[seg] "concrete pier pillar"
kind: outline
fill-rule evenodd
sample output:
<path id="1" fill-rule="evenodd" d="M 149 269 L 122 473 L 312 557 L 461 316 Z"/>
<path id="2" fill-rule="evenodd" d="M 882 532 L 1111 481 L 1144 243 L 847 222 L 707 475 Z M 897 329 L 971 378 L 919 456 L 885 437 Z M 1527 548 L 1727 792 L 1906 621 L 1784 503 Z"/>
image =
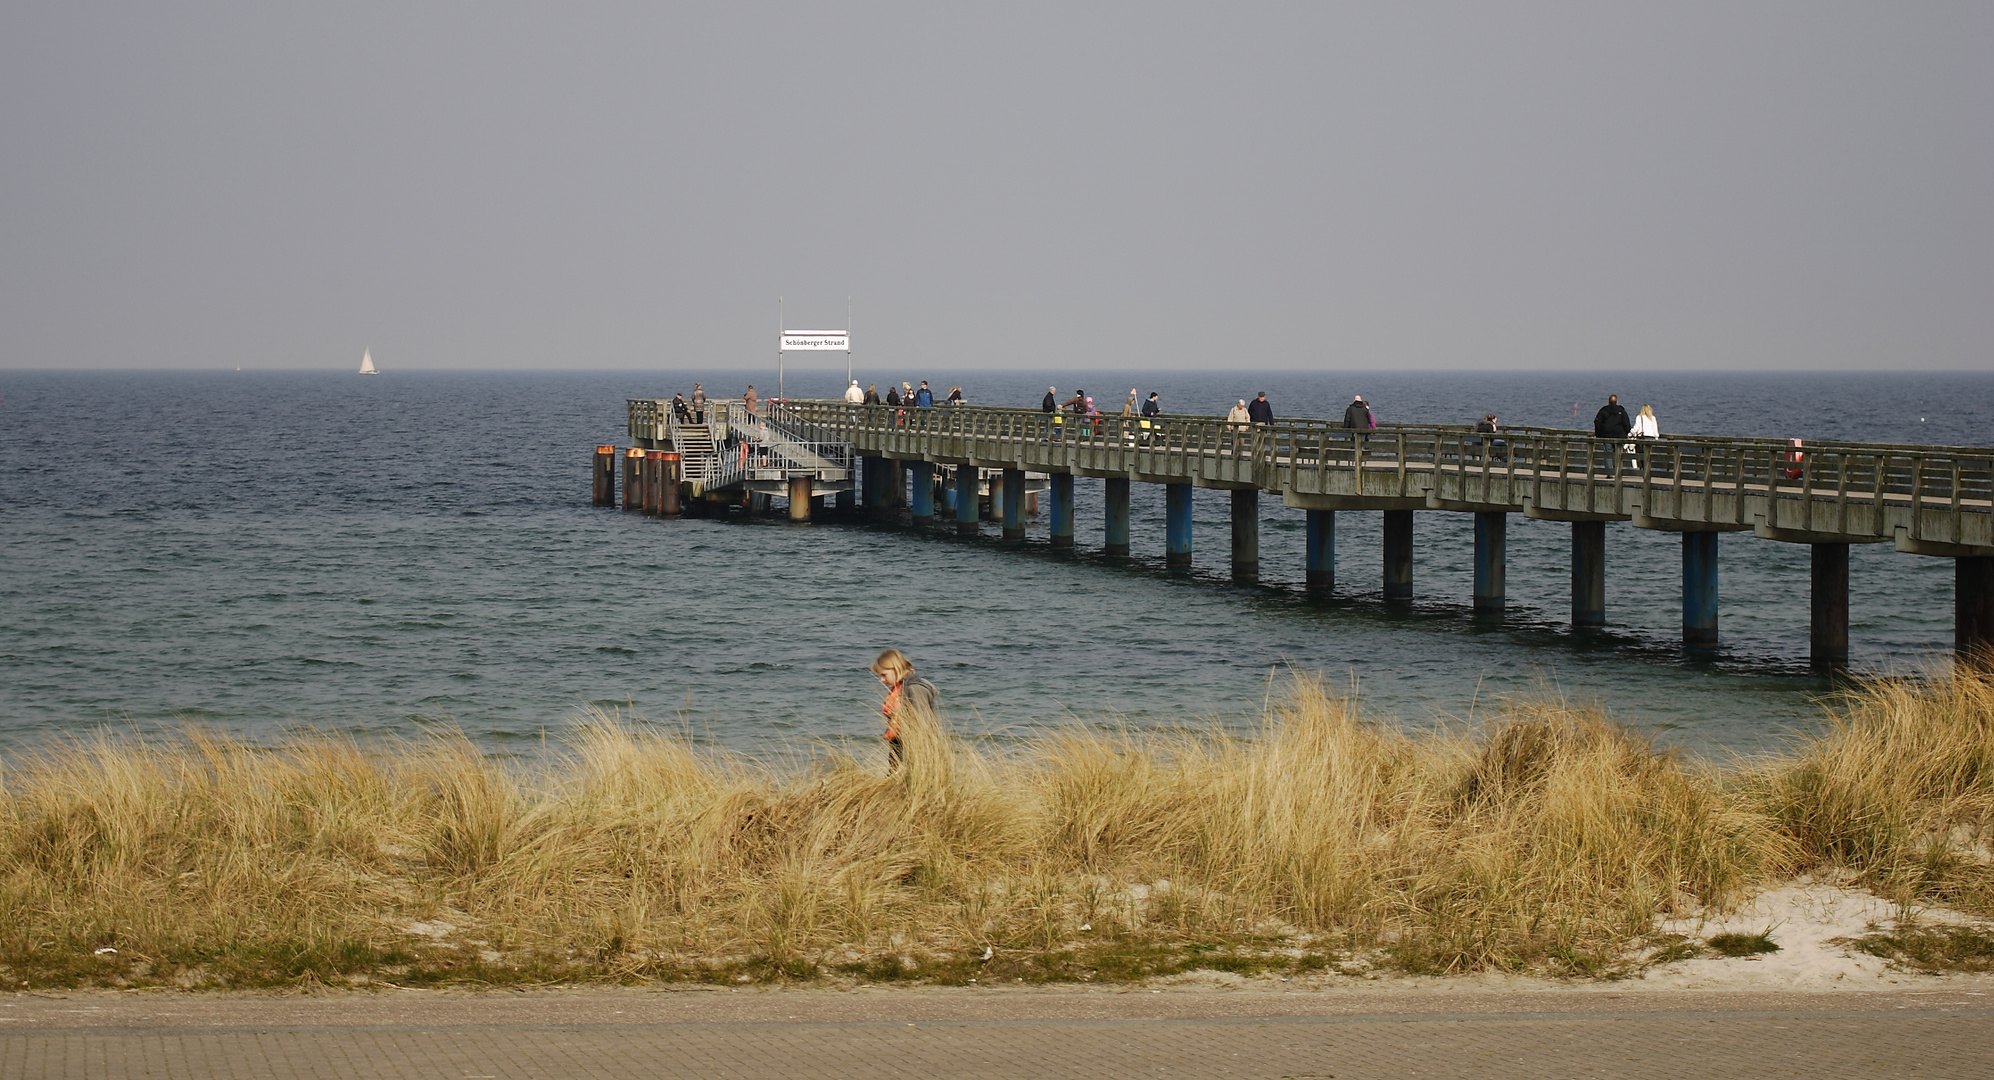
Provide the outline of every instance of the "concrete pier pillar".
<path id="1" fill-rule="evenodd" d="M 1104 552 L 1107 556 L 1124 558 L 1130 556 L 1130 480 L 1123 478 L 1109 478 L 1104 481 L 1105 522 Z"/>
<path id="2" fill-rule="evenodd" d="M 681 479 L 682 455 L 675 452 L 663 452 L 658 461 L 659 475 L 659 513 L 664 516 L 677 517 L 681 512 Z"/>
<path id="3" fill-rule="evenodd" d="M 1604 547 L 1606 522 L 1602 521 L 1581 521 L 1572 523 L 1571 583 L 1571 620 L 1574 627 L 1600 627 L 1604 625 L 1605 587 Z"/>
<path id="4" fill-rule="evenodd" d="M 757 518 L 767 516 L 770 509 L 770 497 L 767 493 L 750 491 L 747 496 L 746 507 L 749 516 Z"/>
<path id="5" fill-rule="evenodd" d="M 987 499 L 987 519 L 997 523 L 1001 526 L 1003 519 L 1004 490 L 1002 472 L 1000 471 L 991 475 L 987 481 L 988 492 Z"/>
<path id="6" fill-rule="evenodd" d="M 1329 592 L 1335 588 L 1335 510 L 1307 510 L 1306 515 L 1305 588 L 1312 591 Z"/>
<path id="7" fill-rule="evenodd" d="M 616 447 L 612 445 L 596 445 L 593 461 L 593 505 L 600 507 L 613 507 L 615 503 Z"/>
<path id="8" fill-rule="evenodd" d="M 969 465 L 957 465 L 955 474 L 956 524 L 958 535 L 975 536 L 979 533 L 979 468 Z"/>
<path id="9" fill-rule="evenodd" d="M 1980 667 L 1994 667 L 1994 557 L 1961 557 L 1955 559 L 1955 652 L 1960 659 Z"/>
<path id="10" fill-rule="evenodd" d="M 907 508 L 909 504 L 908 493 L 908 464 L 897 459 L 885 458 L 882 462 L 888 507 L 895 510 Z"/>
<path id="11" fill-rule="evenodd" d="M 876 456 L 859 457 L 862 501 L 867 519 L 876 521 L 883 519 L 887 514 L 884 466 L 884 459 Z"/>
<path id="12" fill-rule="evenodd" d="M 911 476 L 911 517 L 916 526 L 932 525 L 935 514 L 934 481 L 934 466 L 927 462 L 914 462 L 909 465 Z"/>
<path id="13" fill-rule="evenodd" d="M 1506 511 L 1474 513 L 1474 566 L 1473 611 L 1480 615 L 1501 615 L 1506 602 Z"/>
<path id="14" fill-rule="evenodd" d="M 1846 543 L 1811 543 L 1810 628 L 1810 663 L 1816 667 L 1829 668 L 1846 666 L 1849 658 L 1849 569 L 1850 545 Z"/>
<path id="15" fill-rule="evenodd" d="M 1002 477 L 1004 497 L 1003 502 L 1003 538 L 1008 541 L 1023 541 L 1026 535 L 1025 520 L 1026 503 L 1025 494 L 1025 475 L 1023 469 L 1003 469 Z"/>
<path id="16" fill-rule="evenodd" d="M 1232 577 L 1235 583 L 1246 584 L 1257 583 L 1259 576 L 1259 537 L 1258 533 L 1259 491 L 1235 489 L 1230 492 L 1231 502 Z"/>
<path id="17" fill-rule="evenodd" d="M 814 499 L 814 478 L 805 476 L 803 477 L 790 477 L 788 481 L 789 519 L 793 522 L 809 522 L 812 518 Z"/>
<path id="18" fill-rule="evenodd" d="M 1413 511 L 1409 510 L 1383 511 L 1384 574 L 1383 595 L 1387 600 L 1409 600 L 1413 594 Z"/>
<path id="19" fill-rule="evenodd" d="M 1192 486 L 1187 483 L 1166 484 L 1166 566 L 1172 568 L 1189 568 L 1192 563 L 1193 539 L 1192 516 Z"/>
<path id="20" fill-rule="evenodd" d="M 643 464 L 647 451 L 634 447 L 626 450 L 623 460 L 623 482 L 624 486 L 623 509 L 627 511 L 641 511 L 643 502 L 642 487 Z"/>
<path id="21" fill-rule="evenodd" d="M 1709 646 L 1718 643 L 1719 561 L 1719 532 L 1683 532 L 1682 538 L 1683 637 L 1686 645 Z"/>
<path id="22" fill-rule="evenodd" d="M 1071 549 L 1074 545 L 1074 476 L 1069 473 L 1055 473 L 1050 476 L 1051 493 L 1050 543 L 1054 549 Z"/>

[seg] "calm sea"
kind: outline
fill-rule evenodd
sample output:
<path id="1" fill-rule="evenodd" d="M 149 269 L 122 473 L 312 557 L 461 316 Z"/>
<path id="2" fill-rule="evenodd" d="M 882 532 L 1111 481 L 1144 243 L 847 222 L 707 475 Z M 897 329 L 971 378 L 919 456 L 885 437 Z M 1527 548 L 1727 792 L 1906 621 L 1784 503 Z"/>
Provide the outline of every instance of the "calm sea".
<path id="1" fill-rule="evenodd" d="M 1079 554 L 1052 554 L 1040 518 L 1025 549 L 883 527 L 732 520 L 655 521 L 589 506 L 589 456 L 596 442 L 624 443 L 624 399 L 689 390 L 695 377 L 722 394 L 772 378 L 731 372 L 503 374 L 391 371 L 375 379 L 340 373 L 0 373 L 0 745 L 104 728 L 149 731 L 193 721 L 260 739 L 299 727 L 381 733 L 452 722 L 488 745 L 529 753 L 593 704 L 758 753 L 871 736 L 878 690 L 864 666 L 882 646 L 902 647 L 939 686 L 959 728 L 1009 739 L 1076 722 L 1156 726 L 1251 723 L 1289 669 L 1356 686 L 1369 713 L 1414 725 L 1478 715 L 1508 696 L 1550 694 L 1603 703 L 1614 716 L 1703 753 L 1758 750 L 1815 724 L 1831 684 L 1806 671 L 1808 549 L 1729 534 L 1722 539 L 1722 651 L 1700 658 L 1682 652 L 1677 537 L 1609 525 L 1608 632 L 1575 636 L 1567 627 L 1569 528 L 1513 516 L 1509 536 L 1509 618 L 1498 628 L 1470 622 L 1471 517 L 1419 514 L 1414 606 L 1380 604 L 1380 515 L 1339 514 L 1338 599 L 1315 603 L 1301 597 L 1303 515 L 1263 500 L 1262 588 L 1228 585 L 1225 493 L 1197 492 L 1195 572 L 1164 572 L 1161 489 L 1134 486 L 1133 562 L 1100 559 L 1101 483 L 1079 483 Z M 1994 375 L 1711 375 L 960 372 L 859 373 L 963 386 L 974 404 L 1034 404 L 1049 384 L 1086 389 L 1111 413 L 1133 382 L 1174 411 L 1215 411 L 1264 388 L 1280 415 L 1335 415 L 1360 391 L 1387 421 L 1468 422 L 1488 410 L 1519 424 L 1584 424 L 1608 391 L 1656 406 L 1664 431 L 1989 445 Z M 1950 648 L 1952 564 L 1870 545 L 1852 554 L 1851 643 L 1859 670 L 1912 672 Z M 821 368 L 788 377 L 790 394 L 833 396 L 843 376 Z"/>

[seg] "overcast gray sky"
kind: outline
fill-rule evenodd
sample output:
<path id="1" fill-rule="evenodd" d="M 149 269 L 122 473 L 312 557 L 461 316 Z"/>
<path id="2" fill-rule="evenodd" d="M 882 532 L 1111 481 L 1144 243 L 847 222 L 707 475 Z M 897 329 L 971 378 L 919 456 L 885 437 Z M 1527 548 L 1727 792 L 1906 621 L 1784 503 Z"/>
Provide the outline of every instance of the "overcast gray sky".
<path id="1" fill-rule="evenodd" d="M 871 361 L 962 365 L 1311 368 L 1994 368 L 1994 4 L 1664 3 L 855 5 L 113 4 L 17 0 L 0 7 L 0 367 L 353 367 L 365 345 L 384 368 L 769 366 L 781 294 L 792 326 L 841 325 L 853 297 L 856 348 Z"/>

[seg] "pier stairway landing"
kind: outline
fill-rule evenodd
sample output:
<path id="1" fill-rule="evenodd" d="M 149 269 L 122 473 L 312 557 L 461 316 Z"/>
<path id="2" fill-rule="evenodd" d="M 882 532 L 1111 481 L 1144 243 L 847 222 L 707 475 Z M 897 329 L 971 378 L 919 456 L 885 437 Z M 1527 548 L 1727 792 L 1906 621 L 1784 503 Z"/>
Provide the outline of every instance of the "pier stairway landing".
<path id="1" fill-rule="evenodd" d="M 646 449 L 668 450 L 680 454 L 680 475 L 694 498 L 731 502 L 750 495 L 802 497 L 806 481 L 810 498 L 852 490 L 852 448 L 848 441 L 815 437 L 789 417 L 752 413 L 741 400 L 709 401 L 704 423 L 682 422 L 664 401 L 630 401 L 630 430 L 637 444 Z"/>

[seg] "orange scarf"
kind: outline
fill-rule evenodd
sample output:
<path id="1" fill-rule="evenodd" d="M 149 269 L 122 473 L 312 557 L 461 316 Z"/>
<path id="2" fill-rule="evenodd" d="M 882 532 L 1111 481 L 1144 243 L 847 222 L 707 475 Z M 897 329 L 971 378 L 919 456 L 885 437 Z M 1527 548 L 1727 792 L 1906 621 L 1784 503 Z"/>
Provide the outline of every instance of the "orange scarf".
<path id="1" fill-rule="evenodd" d="M 882 712 L 888 723 L 888 729 L 884 737 L 890 740 L 898 737 L 897 724 L 895 720 L 895 714 L 901 700 L 903 683 L 896 683 L 891 688 L 882 706 Z"/>

